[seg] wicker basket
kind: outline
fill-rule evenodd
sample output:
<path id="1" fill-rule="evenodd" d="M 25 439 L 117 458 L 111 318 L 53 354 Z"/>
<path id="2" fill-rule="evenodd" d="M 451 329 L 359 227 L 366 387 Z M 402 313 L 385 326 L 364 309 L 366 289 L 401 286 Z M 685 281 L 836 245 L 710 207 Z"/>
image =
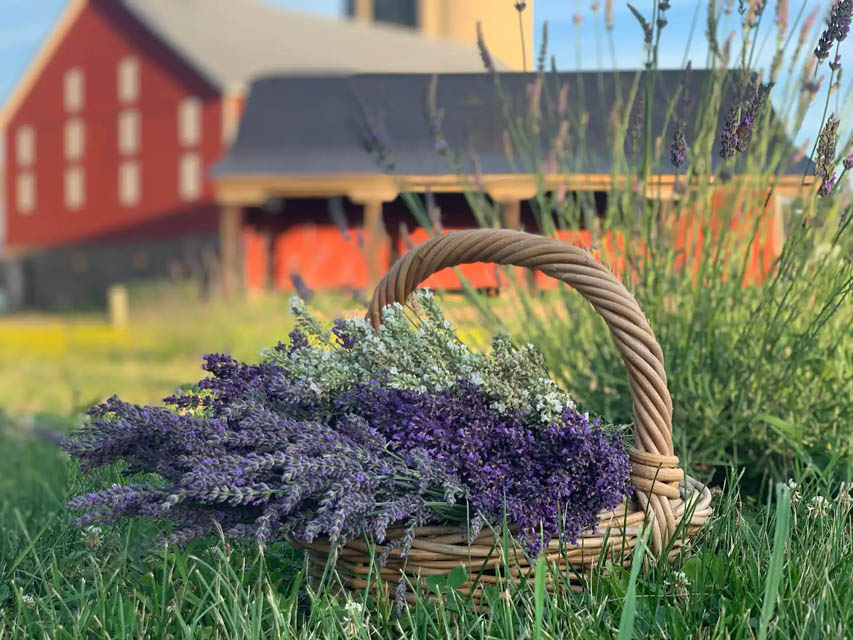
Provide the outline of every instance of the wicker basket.
<path id="1" fill-rule="evenodd" d="M 584 532 L 575 547 L 553 539 L 546 548 L 548 562 L 569 577 L 572 590 L 581 589 L 581 575 L 599 562 L 603 555 L 615 564 L 628 564 L 642 526 L 652 526 L 648 549 L 657 557 L 677 555 L 679 548 L 711 516 L 711 493 L 704 485 L 683 473 L 673 449 L 671 417 L 672 409 L 661 349 L 636 300 L 613 274 L 583 249 L 546 237 L 510 230 L 480 229 L 448 233 L 432 238 L 409 252 L 393 266 L 376 288 L 367 314 L 375 328 L 381 324 L 381 310 L 386 304 L 405 301 L 418 284 L 437 271 L 455 265 L 484 261 L 535 269 L 571 285 L 585 297 L 606 322 L 627 369 L 635 421 L 635 448 L 630 451 L 631 477 L 635 490 L 631 501 L 612 511 L 601 513 L 599 526 Z M 515 542 L 510 552 L 511 564 L 506 576 L 504 548 L 488 529 L 470 545 L 457 526 L 432 526 L 419 529 L 411 549 L 404 559 L 393 553 L 380 573 L 389 584 L 396 584 L 403 571 L 411 583 L 420 586 L 428 575 L 446 575 L 460 565 L 468 572 L 469 582 L 461 591 L 479 593 L 479 585 L 495 584 L 505 580 L 526 580 L 533 571 Z M 375 583 L 376 567 L 371 564 L 370 546 L 363 540 L 353 540 L 339 552 L 337 571 L 345 587 L 358 590 Z M 310 544 L 296 542 L 307 551 L 310 574 L 319 576 L 327 565 L 329 546 L 320 541 Z M 401 533 L 389 529 L 389 541 Z M 374 546 L 374 552 L 382 552 L 382 546 Z"/>

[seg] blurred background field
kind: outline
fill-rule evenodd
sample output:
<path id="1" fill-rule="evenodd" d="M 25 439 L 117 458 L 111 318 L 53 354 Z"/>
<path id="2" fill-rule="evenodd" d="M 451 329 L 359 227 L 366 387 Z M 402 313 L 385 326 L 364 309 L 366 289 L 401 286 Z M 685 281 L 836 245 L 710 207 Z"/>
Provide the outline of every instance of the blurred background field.
<path id="1" fill-rule="evenodd" d="M 224 352 L 246 361 L 257 361 L 260 350 L 286 338 L 292 324 L 286 296 L 260 297 L 250 302 L 230 303 L 220 299 L 201 302 L 190 287 L 164 285 L 132 291 L 130 323 L 124 327 L 110 326 L 106 313 L 54 314 L 28 314 L 0 319 L 0 404 L 6 412 L 19 418 L 35 413 L 74 414 L 113 394 L 140 404 L 157 403 L 180 385 L 201 379 L 201 356 L 211 352 Z M 342 308 L 343 296 L 327 295 L 320 308 Z"/>
<path id="2" fill-rule="evenodd" d="M 164 283 L 131 288 L 128 326 L 111 326 L 106 310 L 84 313 L 24 313 L 0 318 L 0 408 L 23 425 L 38 421 L 38 414 L 76 415 L 113 394 L 138 404 L 157 404 L 181 385 L 198 381 L 205 373 L 200 369 L 204 353 L 227 353 L 244 362 L 258 362 L 260 350 L 286 340 L 292 325 L 288 294 L 255 295 L 251 300 L 199 299 L 197 286 Z M 364 304 L 343 293 L 320 292 L 312 302 L 312 309 L 330 321 L 341 315 L 363 314 Z M 473 311 L 458 294 L 449 297 L 450 316 L 459 319 L 462 338 L 474 347 L 482 347 L 486 332 L 476 327 Z M 506 299 L 496 305 L 510 304 Z"/>

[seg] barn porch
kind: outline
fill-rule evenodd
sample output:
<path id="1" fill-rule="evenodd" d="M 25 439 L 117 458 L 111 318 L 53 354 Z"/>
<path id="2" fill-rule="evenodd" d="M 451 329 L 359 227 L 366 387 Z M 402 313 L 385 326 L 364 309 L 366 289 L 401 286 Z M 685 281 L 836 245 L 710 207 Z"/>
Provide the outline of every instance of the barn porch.
<path id="1" fill-rule="evenodd" d="M 302 285 L 314 290 L 331 289 L 368 292 L 399 256 L 429 237 L 398 192 L 402 189 L 431 202 L 445 232 L 479 225 L 463 192 L 466 182 L 453 175 L 452 180 L 403 180 L 375 175 L 330 180 L 323 186 L 316 178 L 309 186 L 285 177 L 260 179 L 231 178 L 219 181 L 216 194 L 222 206 L 220 216 L 220 248 L 227 291 L 292 290 Z M 782 178 L 767 198 L 765 211 L 743 211 L 734 230 L 738 234 L 758 228 L 744 283 L 760 282 L 771 269 L 783 243 L 782 202 L 802 192 L 801 178 Z M 538 224 L 529 200 L 536 195 L 535 177 L 514 175 L 481 178 L 482 193 L 498 212 L 501 226 L 539 232 Z M 547 175 L 542 186 L 547 191 L 559 189 L 570 194 L 584 193 L 595 217 L 604 217 L 608 189 L 612 189 L 611 176 L 577 176 Z M 619 275 L 626 265 L 626 238 L 605 231 L 597 243 L 588 229 L 573 231 L 557 230 L 557 237 L 580 246 L 599 249 L 602 259 Z M 700 218 L 688 212 L 664 221 L 670 230 L 672 246 L 686 250 L 680 264 L 698 263 L 702 242 Z M 493 265 L 473 264 L 460 267 L 461 274 L 475 289 L 500 289 L 503 275 Z M 679 196 L 673 190 L 674 176 L 659 176 L 648 185 L 646 197 L 661 202 L 660 213 L 665 217 Z M 713 189 L 711 214 L 736 207 L 740 186 L 730 184 Z M 455 271 L 449 269 L 434 275 L 425 285 L 433 288 L 455 290 L 463 288 Z M 543 288 L 554 285 L 546 278 L 536 278 Z"/>
<path id="2" fill-rule="evenodd" d="M 608 193 L 633 189 L 634 175 L 612 173 L 631 154 L 627 139 L 614 141 L 609 112 L 600 105 L 614 104 L 618 94 L 627 95 L 636 73 L 619 71 L 602 80 L 594 73 L 547 74 L 552 93 L 562 86 L 570 98 L 550 127 L 541 126 L 539 147 L 555 150 L 555 132 L 565 124 L 572 131 L 583 121 L 585 129 L 606 132 L 586 141 L 581 151 L 563 140 L 559 161 L 532 160 L 507 148 L 507 117 L 489 74 L 367 74 L 354 76 L 266 77 L 253 83 L 234 146 L 214 172 L 215 196 L 220 206 L 220 246 L 227 290 L 292 287 L 295 274 L 308 286 L 370 289 L 407 244 L 400 227 L 404 222 L 415 244 L 427 235 L 415 222 L 400 194 L 430 194 L 441 211 L 444 230 L 477 225 L 465 196 L 482 197 L 499 212 L 493 224 L 539 232 L 528 202 L 540 192 L 595 195 L 596 216 L 605 212 L 597 203 Z M 706 218 L 715 234 L 723 213 L 737 211 L 737 234 L 756 232 L 747 281 L 760 281 L 777 256 L 783 241 L 782 200 L 798 198 L 812 186 L 801 177 L 808 172 L 808 159 L 795 160 L 775 175 L 772 190 L 736 173 L 725 185 L 720 182 L 718 141 L 706 150 L 708 166 L 701 183 L 689 186 L 712 194 L 698 208 L 675 219 L 678 177 L 666 160 L 655 165 L 645 184 L 644 198 L 658 202 L 664 228 L 673 234 L 672 246 L 685 249 L 685 264 L 692 259 L 690 243 L 701 246 L 697 233 Z M 536 74 L 501 74 L 502 98 L 524 114 Z M 618 272 L 625 264 L 625 244 L 637 239 L 603 236 L 597 239 L 606 261 Z M 769 149 L 777 156 L 791 157 L 795 151 L 771 111 Z M 496 286 L 494 271 L 473 266 L 462 269 L 476 287 Z M 652 126 L 655 131 L 668 131 L 667 104 L 663 98 L 652 105 Z M 673 95 L 684 80 L 681 72 L 660 71 L 658 81 Z M 594 238 L 582 228 L 562 235 L 570 242 L 591 247 Z M 690 90 L 700 97 L 709 72 L 693 71 Z M 743 210 L 743 190 L 752 194 L 751 202 L 767 202 L 762 211 Z M 695 99 L 687 116 L 688 136 L 701 117 Z M 459 288 L 456 277 L 439 273 L 443 287 Z M 558 167 L 539 175 L 530 174 L 529 165 Z M 726 94 L 723 106 L 735 98 Z M 328 200 L 339 203 L 333 212 Z"/>

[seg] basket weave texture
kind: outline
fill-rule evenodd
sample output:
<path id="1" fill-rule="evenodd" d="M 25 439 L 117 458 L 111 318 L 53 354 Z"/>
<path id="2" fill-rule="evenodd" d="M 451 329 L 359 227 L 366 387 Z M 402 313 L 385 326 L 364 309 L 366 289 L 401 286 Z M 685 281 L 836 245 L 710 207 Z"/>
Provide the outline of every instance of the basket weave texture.
<path id="1" fill-rule="evenodd" d="M 712 514 L 710 490 L 695 479 L 685 475 L 674 452 L 672 433 L 672 403 L 667 387 L 663 353 L 639 305 L 622 283 L 584 249 L 547 237 L 506 229 L 474 229 L 438 235 L 413 249 L 395 263 L 376 288 L 367 315 L 374 327 L 381 325 L 381 310 L 390 303 L 404 303 L 419 284 L 440 269 L 467 263 L 486 262 L 535 269 L 569 284 L 586 298 L 605 321 L 626 366 L 634 413 L 635 447 L 629 452 L 634 493 L 632 499 L 614 510 L 601 513 L 598 527 L 584 531 L 574 546 L 553 539 L 544 550 L 550 563 L 566 570 L 578 590 L 579 574 L 597 564 L 603 552 L 613 563 L 628 564 L 642 527 L 651 526 L 649 549 L 657 558 L 665 553 L 670 559 Z M 484 585 L 508 579 L 523 580 L 533 572 L 518 544 L 512 550 L 500 549 L 502 542 L 486 530 L 470 544 L 457 525 L 421 527 L 405 559 L 393 553 L 381 573 L 387 581 L 398 581 L 402 570 L 414 585 L 431 575 L 443 575 L 462 565 L 470 575 L 468 590 L 474 583 Z M 363 589 L 377 569 L 371 564 L 370 547 L 362 540 L 353 540 L 339 552 L 337 567 L 345 587 Z M 326 565 L 330 550 L 322 541 L 296 543 L 306 549 L 311 573 L 320 573 Z M 495 567 L 502 566 L 509 550 L 513 565 L 509 575 L 496 576 Z M 388 530 L 389 541 L 402 532 Z"/>

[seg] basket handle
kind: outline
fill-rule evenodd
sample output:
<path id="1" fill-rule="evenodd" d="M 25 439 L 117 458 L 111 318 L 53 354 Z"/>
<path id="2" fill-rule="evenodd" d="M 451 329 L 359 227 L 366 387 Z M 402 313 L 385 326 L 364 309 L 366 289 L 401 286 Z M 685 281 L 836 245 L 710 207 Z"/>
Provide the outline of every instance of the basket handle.
<path id="1" fill-rule="evenodd" d="M 650 505 L 654 516 L 653 547 L 657 552 L 675 530 L 676 521 L 670 501 L 679 502 L 681 497 L 678 484 L 684 478 L 673 449 L 672 430 L 672 404 L 667 384 L 663 353 L 638 303 L 621 282 L 604 266 L 583 249 L 552 238 L 508 229 L 472 229 L 435 236 L 410 251 L 394 264 L 377 286 L 368 309 L 368 318 L 376 329 L 381 323 L 381 309 L 394 301 L 404 304 L 413 290 L 430 275 L 447 267 L 476 262 L 489 262 L 535 269 L 564 282 L 578 290 L 604 319 L 626 366 L 635 420 L 635 447 L 630 453 L 635 494 L 644 510 Z"/>

